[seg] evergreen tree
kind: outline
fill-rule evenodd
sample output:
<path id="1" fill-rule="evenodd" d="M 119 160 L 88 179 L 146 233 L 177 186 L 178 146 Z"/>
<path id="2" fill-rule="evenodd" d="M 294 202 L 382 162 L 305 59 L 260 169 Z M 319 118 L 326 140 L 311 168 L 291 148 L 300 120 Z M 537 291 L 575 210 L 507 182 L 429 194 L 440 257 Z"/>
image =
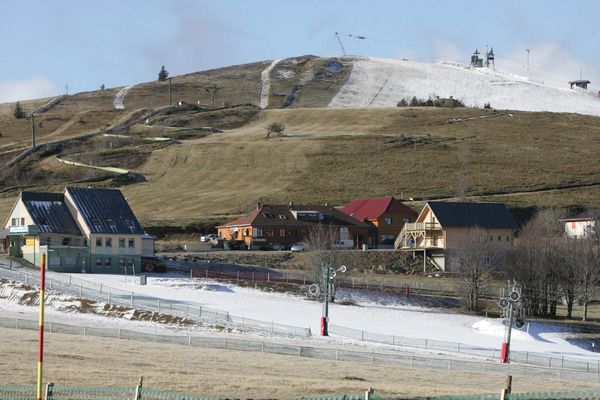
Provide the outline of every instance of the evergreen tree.
<path id="1" fill-rule="evenodd" d="M 14 117 L 18 119 L 25 118 L 26 116 L 26 114 L 22 108 L 19 102 L 17 102 L 14 109 Z"/>
<path id="2" fill-rule="evenodd" d="M 161 69 L 158 75 L 158 80 L 161 81 L 165 81 L 168 77 L 169 74 L 167 70 L 166 70 L 164 65 L 160 67 L 162 68 Z"/>

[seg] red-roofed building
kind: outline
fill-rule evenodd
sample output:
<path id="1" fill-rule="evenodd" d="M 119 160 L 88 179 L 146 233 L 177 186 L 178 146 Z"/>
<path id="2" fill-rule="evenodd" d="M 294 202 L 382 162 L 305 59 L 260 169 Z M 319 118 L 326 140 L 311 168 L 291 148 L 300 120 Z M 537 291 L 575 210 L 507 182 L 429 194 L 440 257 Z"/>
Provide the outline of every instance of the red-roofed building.
<path id="1" fill-rule="evenodd" d="M 360 221 L 367 223 L 371 226 L 371 233 L 368 239 L 368 246 L 374 248 L 392 248 L 395 240 L 406 222 L 414 222 L 418 214 L 412 209 L 392 196 L 385 197 L 354 200 L 340 210 Z"/>

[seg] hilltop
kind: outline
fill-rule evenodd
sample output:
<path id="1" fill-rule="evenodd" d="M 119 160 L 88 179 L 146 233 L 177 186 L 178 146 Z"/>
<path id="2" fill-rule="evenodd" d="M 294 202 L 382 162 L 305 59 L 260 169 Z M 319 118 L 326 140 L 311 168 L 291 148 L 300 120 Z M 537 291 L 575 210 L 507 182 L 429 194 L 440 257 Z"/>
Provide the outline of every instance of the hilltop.
<path id="1" fill-rule="evenodd" d="M 120 186 L 143 221 L 152 224 L 184 224 L 196 221 L 225 219 L 248 210 L 256 201 L 343 204 L 355 197 L 389 195 L 420 200 L 456 197 L 464 186 L 469 197 L 502 201 L 519 208 L 550 205 L 577 207 L 597 206 L 600 182 L 596 160 L 600 134 L 600 99 L 576 90 L 548 87 L 499 72 L 450 65 L 358 58 L 322 58 L 305 56 L 288 59 L 253 63 L 173 77 L 170 85 L 174 106 L 168 106 L 168 82 L 154 82 L 21 103 L 27 113 L 35 110 L 38 143 L 50 143 L 4 168 L 0 177 L 1 185 L 0 212 L 7 213 L 20 189 L 57 190 L 66 185 Z M 30 120 L 12 117 L 12 104 L 0 105 L 0 161 L 4 166 L 31 145 Z M 394 107 L 399 100 L 415 96 L 421 98 L 454 96 L 469 108 Z M 285 125 L 285 136 L 265 139 L 265 126 L 274 121 Z M 125 173 L 64 164 L 60 159 L 93 166 L 122 168 Z M 488 101 L 494 109 L 480 108 Z"/>

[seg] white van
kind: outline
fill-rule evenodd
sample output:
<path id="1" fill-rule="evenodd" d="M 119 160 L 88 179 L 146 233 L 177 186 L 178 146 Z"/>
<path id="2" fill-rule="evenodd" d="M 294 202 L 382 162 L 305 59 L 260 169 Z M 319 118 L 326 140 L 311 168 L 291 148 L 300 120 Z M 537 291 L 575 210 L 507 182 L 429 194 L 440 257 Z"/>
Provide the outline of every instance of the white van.
<path id="1" fill-rule="evenodd" d="M 339 241 L 335 243 L 333 247 L 336 249 L 353 249 L 354 247 L 354 241 L 350 239 L 345 239 L 347 240 L 339 240 Z"/>

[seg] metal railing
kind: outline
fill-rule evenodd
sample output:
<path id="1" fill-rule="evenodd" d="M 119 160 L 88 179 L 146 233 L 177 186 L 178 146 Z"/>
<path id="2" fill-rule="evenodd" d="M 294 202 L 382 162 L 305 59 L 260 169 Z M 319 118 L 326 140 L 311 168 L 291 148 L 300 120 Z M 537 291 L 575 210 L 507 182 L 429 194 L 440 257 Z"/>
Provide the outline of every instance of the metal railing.
<path id="1" fill-rule="evenodd" d="M 499 360 L 501 350 L 492 348 L 478 346 L 462 343 L 419 338 L 413 338 L 375 333 L 331 324 L 329 326 L 329 332 L 334 335 L 368 342 L 372 342 L 386 344 L 394 346 L 414 348 L 447 352 L 473 355 L 493 360 Z M 579 371 L 600 373 L 600 357 L 595 361 L 590 361 L 561 356 L 554 356 L 540 353 L 511 350 L 510 355 L 511 362 L 529 365 L 575 370 Z"/>
<path id="2" fill-rule="evenodd" d="M 320 347 L 297 345 L 272 342 L 264 340 L 249 340 L 215 337 L 169 335 L 136 331 L 117 328 L 104 328 L 77 326 L 59 323 L 49 323 L 45 325 L 46 332 L 105 337 L 148 342 L 178 344 L 193 347 L 221 349 L 267 353 L 336 361 L 347 361 L 370 364 L 394 365 L 417 368 L 423 368 L 485 373 L 492 373 L 534 376 L 544 378 L 570 381 L 574 380 L 588 382 L 600 382 L 600 373 L 556 368 L 551 368 L 517 364 L 503 364 L 495 362 L 466 360 L 439 356 L 431 356 L 415 355 L 397 352 L 347 350 L 342 348 Z M 30 330 L 34 331 L 38 329 L 37 321 L 14 318 L 0 318 L 0 328 L 13 328 Z"/>
<path id="3" fill-rule="evenodd" d="M 277 335 L 307 337 L 311 335 L 310 328 L 299 327 L 232 315 L 228 312 L 207 307 L 197 303 L 160 298 L 149 295 L 126 291 L 110 287 L 100 283 L 91 282 L 68 275 L 53 274 L 53 277 L 46 277 L 46 288 L 71 295 L 76 297 L 89 299 L 94 301 L 152 312 L 163 313 L 193 321 L 247 331 L 258 331 Z M 32 270 L 26 271 L 22 270 L 10 269 L 0 266 L 0 276 L 34 286 L 38 285 L 39 276 L 37 272 Z"/>

